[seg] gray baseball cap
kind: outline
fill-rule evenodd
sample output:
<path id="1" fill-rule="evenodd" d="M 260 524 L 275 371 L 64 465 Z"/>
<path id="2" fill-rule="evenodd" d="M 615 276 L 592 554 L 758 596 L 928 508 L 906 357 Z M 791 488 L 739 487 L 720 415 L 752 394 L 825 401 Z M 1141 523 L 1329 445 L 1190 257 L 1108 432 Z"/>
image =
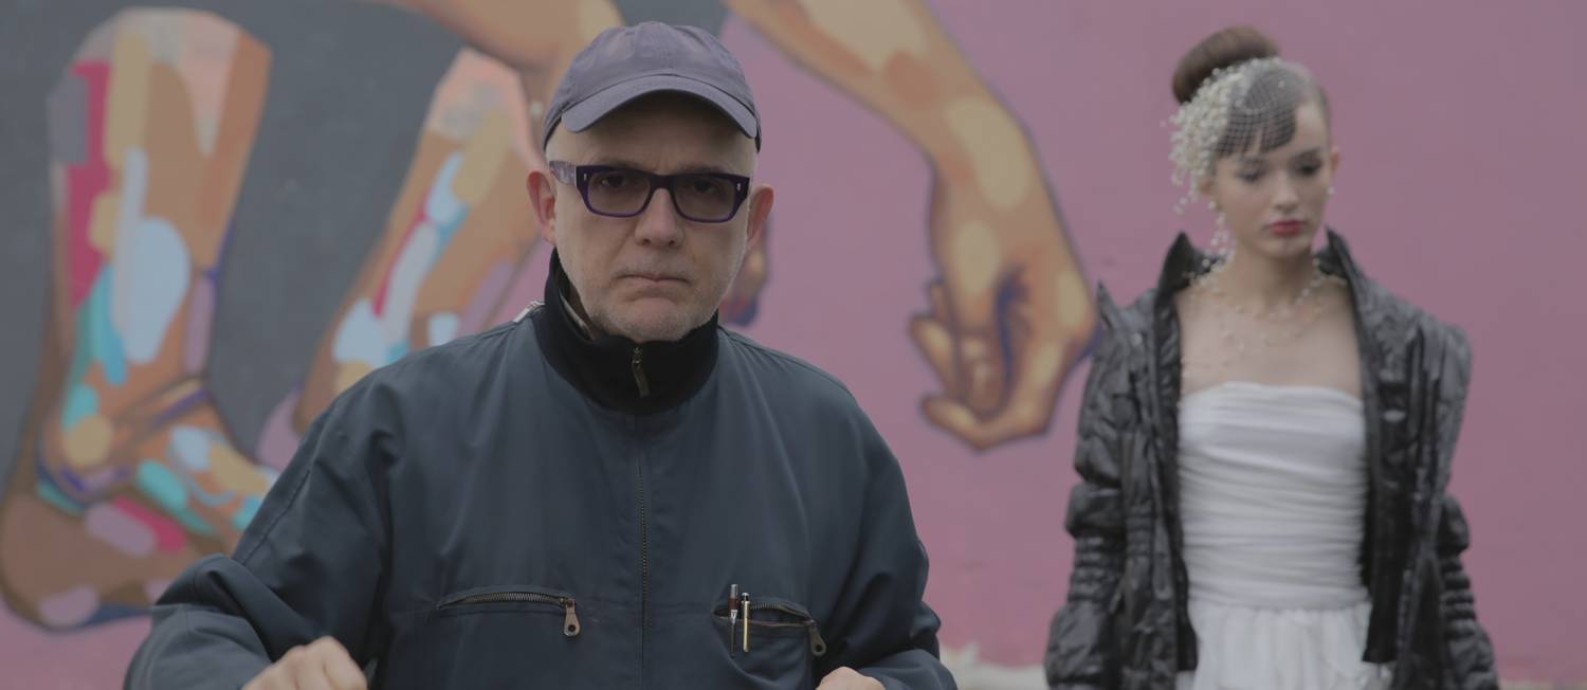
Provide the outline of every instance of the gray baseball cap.
<path id="1" fill-rule="evenodd" d="M 629 102 L 651 93 L 672 92 L 692 95 L 716 107 L 760 147 L 760 121 L 748 83 L 737 60 L 714 35 L 696 27 L 648 22 L 605 30 L 576 55 L 562 77 L 545 115 L 543 149 L 558 125 L 575 132 L 582 131 Z"/>

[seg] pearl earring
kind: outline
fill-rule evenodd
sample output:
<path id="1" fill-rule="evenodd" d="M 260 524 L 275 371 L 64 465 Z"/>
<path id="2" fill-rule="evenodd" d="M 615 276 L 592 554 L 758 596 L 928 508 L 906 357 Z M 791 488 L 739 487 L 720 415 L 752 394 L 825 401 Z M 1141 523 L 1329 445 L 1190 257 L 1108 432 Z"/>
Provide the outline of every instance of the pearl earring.
<path id="1" fill-rule="evenodd" d="M 1217 260 L 1226 261 L 1231 259 L 1234 251 L 1234 242 L 1227 225 L 1227 219 L 1223 212 L 1218 211 L 1216 218 L 1216 230 L 1213 236 L 1211 245 L 1212 253 Z"/>

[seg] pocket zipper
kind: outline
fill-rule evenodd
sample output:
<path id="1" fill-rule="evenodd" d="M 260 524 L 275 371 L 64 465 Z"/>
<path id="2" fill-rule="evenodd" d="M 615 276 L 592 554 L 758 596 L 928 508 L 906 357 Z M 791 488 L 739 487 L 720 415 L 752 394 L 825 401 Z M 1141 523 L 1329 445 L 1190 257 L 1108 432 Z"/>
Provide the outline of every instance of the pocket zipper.
<path id="1" fill-rule="evenodd" d="M 554 596 L 530 592 L 496 592 L 478 594 L 443 603 L 440 608 L 446 608 L 469 605 L 496 603 L 519 603 L 524 602 L 553 604 L 562 607 L 564 611 L 563 633 L 565 637 L 577 637 L 581 631 L 581 625 L 576 613 L 576 600 L 570 597 Z"/>

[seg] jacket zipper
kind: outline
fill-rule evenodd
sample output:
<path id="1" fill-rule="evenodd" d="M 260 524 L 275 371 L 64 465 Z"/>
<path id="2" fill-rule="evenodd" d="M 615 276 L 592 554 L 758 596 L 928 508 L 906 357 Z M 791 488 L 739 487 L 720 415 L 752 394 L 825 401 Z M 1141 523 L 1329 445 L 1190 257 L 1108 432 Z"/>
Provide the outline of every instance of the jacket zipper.
<path id="1" fill-rule="evenodd" d="M 643 351 L 642 347 L 635 347 L 632 359 L 632 372 L 638 391 L 640 397 L 643 398 L 650 396 L 650 388 L 648 380 L 643 368 Z"/>
<path id="2" fill-rule="evenodd" d="M 635 460 L 637 494 L 640 534 L 640 560 L 642 585 L 641 592 L 640 659 L 640 683 L 643 688 L 646 670 L 646 630 L 649 622 L 648 603 L 649 580 L 648 545 L 648 505 L 642 455 Z M 650 386 L 643 367 L 643 359 L 644 351 L 642 346 L 635 346 L 631 362 L 632 373 L 640 399 L 650 396 Z"/>
<path id="3" fill-rule="evenodd" d="M 643 454 L 639 453 L 635 460 L 637 501 L 640 535 L 641 604 L 640 647 L 640 683 L 643 688 L 645 681 L 647 644 L 646 635 L 649 619 L 648 605 L 649 591 L 648 530 L 648 506 L 646 482 L 643 467 Z M 641 385 L 642 396 L 646 391 L 642 371 L 639 367 L 640 361 L 640 349 L 635 349 L 635 363 L 636 379 Z"/>
<path id="4" fill-rule="evenodd" d="M 563 634 L 567 637 L 577 637 L 581 631 L 581 625 L 576 612 L 576 601 L 573 597 L 557 596 L 531 592 L 497 592 L 473 595 L 440 604 L 441 609 L 471 605 L 497 603 L 544 603 L 560 606 L 564 611 Z"/>

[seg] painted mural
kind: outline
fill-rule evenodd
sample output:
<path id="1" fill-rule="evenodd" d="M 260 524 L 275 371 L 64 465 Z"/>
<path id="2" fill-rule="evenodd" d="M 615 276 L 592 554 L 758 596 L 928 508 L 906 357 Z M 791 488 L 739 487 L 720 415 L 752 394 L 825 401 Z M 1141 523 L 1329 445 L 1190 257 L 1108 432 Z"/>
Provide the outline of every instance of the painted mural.
<path id="1" fill-rule="evenodd" d="M 238 27 L 207 12 L 134 8 L 119 13 L 89 35 L 49 99 L 55 270 L 44 367 L 0 520 L 0 592 L 15 612 L 50 629 L 71 629 L 142 612 L 186 563 L 205 553 L 231 550 L 288 456 L 239 449 L 205 386 L 206 356 L 234 202 L 267 93 L 270 50 Z M 1020 127 L 978 81 L 922 5 L 911 4 L 741 2 L 733 8 L 819 74 L 858 94 L 921 144 L 937 169 L 928 232 L 944 276 L 929 286 L 930 309 L 906 324 L 945 387 L 922 408 L 928 420 L 980 448 L 1045 430 L 1062 380 L 1090 334 L 1090 301 Z M 514 275 L 536 254 L 538 234 L 521 189 L 529 167 L 538 165 L 538 117 L 563 67 L 592 35 L 623 20 L 606 2 L 516 3 L 428 0 L 410 6 L 486 50 L 463 49 L 436 88 L 400 196 L 302 380 L 262 439 L 268 450 L 285 450 L 333 398 L 368 372 L 418 350 L 493 326 Z M 723 306 L 727 323 L 751 323 L 769 263 L 762 243 Z M 532 25 L 536 31 L 503 35 L 498 27 Z"/>
<path id="2" fill-rule="evenodd" d="M 0 293 L 4 317 L 23 319 L 0 349 L 18 390 L 0 405 L 19 425 L 0 447 L 0 670 L 0 681 L 105 688 L 138 640 L 148 605 L 189 561 L 233 546 L 310 422 L 340 392 L 376 367 L 509 319 L 538 294 L 547 258 L 522 185 L 539 161 L 539 120 L 562 69 L 590 37 L 608 27 L 658 18 L 717 30 L 744 62 L 767 120 L 762 172 L 779 190 L 779 208 L 722 306 L 724 323 L 821 365 L 849 383 L 903 461 L 933 564 L 932 602 L 944 616 L 946 655 L 967 688 L 1036 688 L 1047 620 L 1062 599 L 1071 547 L 1060 522 L 1072 475 L 1073 398 L 1096 326 L 1092 284 L 1132 295 L 1148 281 L 1175 225 L 1202 221 L 1174 216 L 1166 160 L 1167 75 L 1179 51 L 1217 25 L 1270 18 L 1274 27 L 1305 27 L 1297 17 L 1229 1 L 1213 17 L 1192 12 L 915 0 L 403 0 L 282 3 L 278 8 L 225 0 L 140 5 L 98 0 L 69 9 L 23 3 L 20 22 L 0 31 L 34 85 L 1 136 L 21 154 L 0 161 L 0 201 L 22 210 L 8 266 L 31 270 L 40 289 Z M 1472 566 L 1483 611 L 1511 675 L 1560 681 L 1587 679 L 1587 668 L 1528 629 L 1529 617 L 1550 616 L 1546 630 L 1579 629 L 1587 609 L 1551 606 L 1511 587 L 1526 579 L 1500 559 L 1538 559 L 1549 539 L 1506 538 L 1505 474 L 1478 453 L 1510 447 L 1492 404 L 1475 400 L 1456 489 L 1481 485 L 1465 500 L 1478 533 Z M 1475 303 L 1440 296 L 1445 279 L 1385 238 L 1412 235 L 1394 226 L 1359 248 L 1417 298 L 1471 330 L 1480 362 L 1513 331 Z M 1343 136 L 1391 147 L 1360 124 L 1379 92 L 1346 52 L 1319 40 L 1294 46 L 1330 86 Z M 1371 216 L 1349 210 L 1352 174 L 1374 156 L 1347 143 L 1340 188 L 1346 222 Z M 1516 376 L 1474 390 L 1474 398 L 1521 391 Z M 1107 104 L 1120 83 L 1143 95 L 1126 111 Z M 1126 45 L 1143 31 L 1160 40 L 1136 59 Z M 20 32 L 32 30 L 56 48 L 29 52 Z M 1361 204 L 1377 215 L 1399 202 L 1383 195 Z M 1494 20 L 1473 10 L 1455 23 L 1473 28 Z M 67 661 L 94 648 L 108 654 L 90 665 Z M 1114 61 L 1056 60 L 1089 52 L 1112 55 Z M 1564 562 L 1579 577 L 1587 561 Z"/>

